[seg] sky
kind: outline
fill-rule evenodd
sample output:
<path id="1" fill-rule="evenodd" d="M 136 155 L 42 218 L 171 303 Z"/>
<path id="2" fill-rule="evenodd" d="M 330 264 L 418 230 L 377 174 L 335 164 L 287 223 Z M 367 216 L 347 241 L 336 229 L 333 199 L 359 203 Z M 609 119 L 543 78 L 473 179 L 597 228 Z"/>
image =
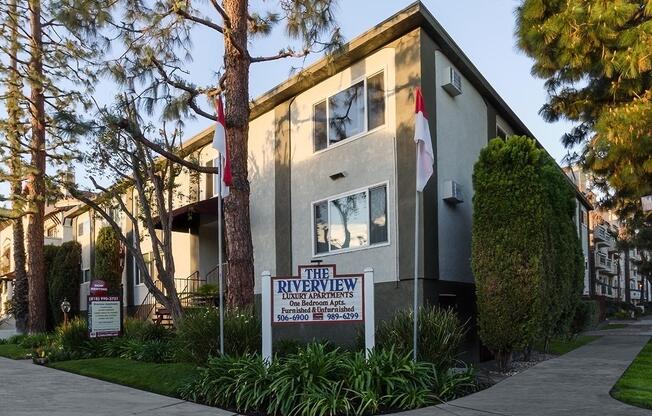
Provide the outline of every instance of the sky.
<path id="1" fill-rule="evenodd" d="M 534 78 L 530 72 L 532 61 L 516 48 L 514 33 L 515 20 L 514 11 L 519 4 L 519 0 L 458 0 L 454 1 L 422 0 L 425 5 L 489 82 L 556 160 L 561 161 L 566 152 L 560 141 L 562 134 L 570 129 L 571 125 L 565 122 L 547 123 L 537 114 L 546 99 L 543 80 Z M 412 0 L 339 0 L 336 12 L 339 27 L 347 42 L 354 38 L 412 3 Z M 222 36 L 204 28 L 197 28 L 193 34 L 192 61 L 187 64 L 190 79 L 197 85 L 214 85 L 223 59 Z M 286 59 L 252 65 L 250 77 L 250 99 L 256 98 L 290 76 L 292 67 L 302 66 L 301 60 Z M 268 36 L 251 39 L 250 45 L 251 55 L 273 55 L 289 43 L 280 26 Z M 209 120 L 199 118 L 186 121 L 183 134 L 188 139 L 211 124 Z M 95 99 L 101 103 L 110 103 L 117 91 L 108 81 L 96 89 Z M 250 10 L 263 11 L 275 6 L 275 2 L 268 0 L 250 0 Z M 76 168 L 78 183 L 87 184 L 84 168 L 80 166 Z M 6 185 L 0 184 L 0 194 L 6 193 Z M 306 65 L 320 57 L 310 56 Z M 111 53 L 120 52 L 117 45 Z M 215 12 L 211 9 L 205 9 L 206 13 Z"/>
<path id="2" fill-rule="evenodd" d="M 516 48 L 514 35 L 515 21 L 514 9 L 520 4 L 518 0 L 459 0 L 453 1 L 423 0 L 424 4 L 452 37 L 489 82 L 556 160 L 561 161 L 566 152 L 560 141 L 561 135 L 570 129 L 571 124 L 563 122 L 551 124 L 544 121 L 537 113 L 546 99 L 543 80 L 535 78 L 529 73 L 533 62 Z M 338 22 L 346 41 L 351 40 L 402 9 L 412 4 L 412 0 L 339 0 L 337 14 Z M 256 98 L 290 76 L 290 67 L 302 65 L 300 60 L 285 59 L 280 61 L 252 64 L 250 82 L 250 98 Z M 207 40 L 215 37 L 208 30 L 196 38 L 204 38 L 206 42 L 197 42 L 194 46 L 194 60 L 190 66 L 193 79 L 211 83 L 216 77 L 214 71 L 206 71 L 206 68 L 215 68 L 221 64 L 221 45 Z M 275 30 L 270 37 L 254 39 L 251 44 L 252 54 L 271 55 L 286 45 L 287 41 L 281 30 Z M 185 136 L 189 137 L 210 125 L 209 121 L 200 119 L 186 123 Z M 271 2 L 263 0 L 254 0 L 249 2 L 254 10 L 265 10 Z"/>

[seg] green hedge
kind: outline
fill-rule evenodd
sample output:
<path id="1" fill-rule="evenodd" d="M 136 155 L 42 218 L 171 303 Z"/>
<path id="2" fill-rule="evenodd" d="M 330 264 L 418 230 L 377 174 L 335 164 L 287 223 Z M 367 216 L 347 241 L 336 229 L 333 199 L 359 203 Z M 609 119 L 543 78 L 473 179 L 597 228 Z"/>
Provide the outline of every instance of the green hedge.
<path id="1" fill-rule="evenodd" d="M 48 300 L 54 326 L 59 325 L 63 320 L 63 314 L 60 308 L 61 302 L 66 298 L 71 304 L 71 313 L 75 314 L 79 312 L 79 290 L 81 263 L 81 246 L 77 241 L 64 242 L 60 247 L 53 249 L 56 253 L 48 270 Z"/>
<path id="2" fill-rule="evenodd" d="M 113 291 L 119 290 L 122 280 L 122 259 L 119 239 L 112 227 L 107 226 L 100 229 L 96 240 L 95 253 L 94 278 L 105 281 L 108 287 Z"/>
<path id="3" fill-rule="evenodd" d="M 511 351 L 531 347 L 539 338 L 548 339 L 569 331 L 582 286 L 583 268 L 583 256 L 574 223 L 575 201 L 572 189 L 555 163 L 532 139 L 520 136 L 511 136 L 506 139 L 496 138 L 482 151 L 474 169 L 473 182 L 475 193 L 473 199 L 472 267 L 476 280 L 479 333 L 482 340 L 496 355 L 502 368 L 510 364 Z"/>

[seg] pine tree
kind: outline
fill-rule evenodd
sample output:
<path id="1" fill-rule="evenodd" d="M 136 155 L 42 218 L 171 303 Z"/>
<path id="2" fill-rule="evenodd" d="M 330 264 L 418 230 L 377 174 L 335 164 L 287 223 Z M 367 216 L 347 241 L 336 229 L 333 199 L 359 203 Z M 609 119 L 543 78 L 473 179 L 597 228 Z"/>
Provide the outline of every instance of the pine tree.
<path id="1" fill-rule="evenodd" d="M 3 87 L 7 114 L 6 119 L 0 121 L 0 132 L 7 140 L 0 143 L 1 164 L 9 168 L 6 173 L 0 166 L 0 179 L 7 182 L 10 188 L 10 194 L 11 210 L 1 213 L 0 217 L 10 218 L 12 225 L 12 237 L 13 243 L 12 252 L 14 263 L 14 291 L 12 299 L 12 311 L 16 321 L 16 328 L 19 333 L 23 333 L 27 330 L 28 318 L 28 287 L 25 252 L 23 218 L 24 211 L 23 183 L 24 155 L 25 149 L 21 141 L 24 134 L 24 109 L 21 102 L 23 83 L 18 71 L 20 58 L 22 37 L 18 29 L 24 21 L 19 11 L 18 0 L 10 0 L 7 5 L 5 17 L 0 30 L 2 42 L 2 48 L 6 53 L 8 60 L 7 66 L 0 65 L 1 81 Z"/>
<path id="2" fill-rule="evenodd" d="M 249 71 L 252 64 L 293 57 L 303 59 L 311 53 L 334 52 L 341 43 L 340 33 L 335 24 L 334 12 L 335 0 L 281 0 L 275 10 L 264 13 L 250 12 L 248 0 L 224 0 L 221 4 L 215 0 L 206 3 L 195 1 L 152 0 L 148 2 L 116 1 L 119 26 L 126 49 L 123 58 L 110 63 L 109 70 L 117 81 L 132 91 L 144 86 L 136 95 L 144 108 L 151 112 L 159 109 L 164 119 L 179 121 L 186 117 L 200 116 L 212 120 L 217 120 L 212 111 L 202 106 L 213 102 L 217 94 L 223 94 L 226 101 L 226 134 L 233 178 L 230 194 L 224 202 L 228 264 L 227 285 L 227 303 L 231 306 L 242 306 L 253 302 L 253 251 L 249 213 L 248 148 L 249 112 Z M 211 42 L 221 38 L 224 46 L 224 63 L 209 70 L 221 74 L 213 85 L 198 86 L 191 82 L 192 74 L 187 74 L 185 67 L 186 57 L 192 55 L 191 43 Z M 299 44 L 298 48 L 287 47 L 269 56 L 251 56 L 250 43 L 254 37 L 268 34 L 278 22 L 283 22 L 288 36 Z M 211 32 L 215 37 L 194 38 L 195 34 Z M 129 125 L 128 121 L 118 121 L 116 125 Z M 198 167 L 194 167 L 197 171 L 206 172 Z M 208 172 L 217 172 L 214 167 Z"/>
<path id="3" fill-rule="evenodd" d="M 532 70 L 533 74 L 546 80 L 549 98 L 541 110 L 542 117 L 552 122 L 563 118 L 577 123 L 576 127 L 562 138 L 563 143 L 570 148 L 581 145 L 580 153 L 573 155 L 589 170 L 593 172 L 597 187 L 606 196 L 601 202 L 607 208 L 615 208 L 623 218 L 637 216 L 646 218 L 632 223 L 652 223 L 650 215 L 641 212 L 640 197 L 652 193 L 652 59 L 650 39 L 652 35 L 652 0 L 573 0 L 563 1 L 525 0 L 517 10 L 517 37 L 519 47 L 535 61 Z"/>
<path id="4" fill-rule="evenodd" d="M 15 18 L 20 18 L 19 31 L 19 56 L 16 60 L 16 68 L 10 71 L 20 78 L 28 93 L 21 89 L 15 89 L 15 99 L 29 117 L 24 133 L 19 136 L 20 143 L 27 155 L 28 163 L 22 166 L 20 177 L 15 180 L 25 184 L 24 203 L 19 213 L 14 211 L 11 215 L 25 215 L 27 219 L 26 239 L 20 239 L 27 241 L 27 278 L 29 289 L 29 332 L 41 332 L 46 329 L 47 303 L 47 291 L 43 256 L 45 203 L 53 197 L 48 171 L 64 168 L 73 160 L 77 138 L 86 128 L 79 116 L 89 105 L 88 94 L 96 80 L 92 61 L 104 48 L 99 37 L 92 41 L 95 27 L 103 22 L 101 12 L 96 14 L 96 20 L 76 30 L 63 28 L 63 19 L 71 20 L 71 14 L 61 14 L 64 9 L 58 0 L 25 0 L 18 2 L 11 0 L 0 0 L 0 9 L 3 22 L 8 22 Z M 2 44 L 6 43 L 7 34 L 3 33 Z M 15 3 L 16 13 L 9 13 Z M 9 133 L 14 134 L 9 127 Z M 15 200 L 18 194 L 14 192 Z"/>

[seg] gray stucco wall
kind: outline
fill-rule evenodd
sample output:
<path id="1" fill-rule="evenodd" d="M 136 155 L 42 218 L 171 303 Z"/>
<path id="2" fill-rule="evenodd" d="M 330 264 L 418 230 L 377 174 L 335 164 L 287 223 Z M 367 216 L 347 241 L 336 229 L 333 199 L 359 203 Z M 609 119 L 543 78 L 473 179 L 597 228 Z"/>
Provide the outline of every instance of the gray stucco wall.
<path id="1" fill-rule="evenodd" d="M 487 145 L 488 123 L 488 110 L 483 98 L 463 76 L 462 79 L 462 94 L 452 98 L 440 85 L 448 76 L 447 72 L 452 63 L 445 55 L 438 51 L 435 54 L 435 68 L 438 82 L 430 88 L 436 89 L 437 103 L 437 179 L 441 190 L 445 181 L 453 180 L 461 186 L 465 202 L 456 205 L 445 202 L 440 196 L 438 200 L 439 279 L 447 281 L 453 281 L 470 283 L 474 281 L 470 265 L 471 252 L 472 206 L 473 189 L 472 182 L 473 169 L 480 152 Z"/>

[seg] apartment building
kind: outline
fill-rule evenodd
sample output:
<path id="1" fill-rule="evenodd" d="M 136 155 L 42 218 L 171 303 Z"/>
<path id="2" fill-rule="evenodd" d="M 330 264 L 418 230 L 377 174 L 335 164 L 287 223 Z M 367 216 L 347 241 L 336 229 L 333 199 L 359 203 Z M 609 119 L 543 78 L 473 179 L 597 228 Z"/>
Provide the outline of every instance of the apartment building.
<path id="1" fill-rule="evenodd" d="M 590 213 L 588 220 L 590 255 L 587 259 L 587 272 L 590 277 L 587 285 L 586 278 L 584 294 L 588 296 L 599 296 L 614 300 L 618 300 L 636 305 L 641 305 L 652 300 L 652 285 L 639 271 L 639 263 L 644 259 L 649 258 L 649 254 L 638 249 L 624 246 L 618 242 L 624 240 L 623 234 L 624 230 L 620 219 L 612 210 L 596 209 Z M 578 166 L 565 169 L 568 176 L 586 196 L 588 200 L 594 202 L 597 198 L 592 189 L 590 174 L 583 172 Z"/>
<path id="2" fill-rule="evenodd" d="M 512 134 L 533 135 L 422 4 L 417 2 L 352 40 L 334 60 L 322 60 L 307 68 L 302 75 L 288 79 L 253 102 L 249 132 L 250 210 L 254 252 L 255 292 L 260 294 L 260 275 L 264 270 L 276 275 L 295 275 L 299 265 L 317 261 L 335 265 L 341 273 L 361 272 L 366 266 L 375 269 L 376 318 L 388 318 L 398 309 L 412 306 L 414 268 L 414 236 L 417 231 L 420 242 L 418 273 L 419 294 L 422 302 L 437 303 L 457 309 L 464 319 L 475 317 L 474 278 L 471 271 L 472 179 L 474 163 L 491 138 Z M 188 189 L 187 197 L 174 202 L 174 248 L 178 279 L 182 280 L 195 275 L 201 282 L 214 279 L 217 262 L 217 202 L 213 177 L 185 172 L 178 177 L 181 189 Z M 414 91 L 422 87 L 436 157 L 435 172 L 424 191 L 421 222 L 415 225 Z M 93 237 L 99 228 L 97 215 L 82 205 L 69 213 L 74 238 L 82 244 L 81 297 L 85 298 L 93 267 Z M 148 303 L 148 293 L 128 255 L 123 280 L 126 300 L 132 310 Z M 210 143 L 214 131 L 210 128 L 189 139 L 184 145 L 193 159 L 206 166 L 213 165 L 216 154 Z M 325 337 L 325 330 L 338 339 L 353 341 L 356 330 L 306 325 L 274 331 L 295 331 L 306 337 Z M 586 259 L 589 255 L 589 235 L 586 220 L 592 205 L 581 192 L 576 192 L 578 238 L 582 238 Z M 133 195 L 126 194 L 124 202 L 137 211 Z M 129 233 L 129 223 L 121 219 L 125 232 Z M 149 241 L 138 241 L 146 251 Z"/>
<path id="3" fill-rule="evenodd" d="M 79 202 L 64 195 L 57 201 L 51 201 L 46 204 L 44 222 L 44 241 L 46 245 L 61 245 L 62 242 L 71 240 L 72 236 L 72 230 L 68 216 L 69 212 L 75 207 L 79 205 Z M 14 280 L 15 276 L 14 272 L 15 268 L 13 254 L 13 229 L 11 220 L 0 221 L 0 318 L 7 313 L 7 302 L 11 300 L 13 293 Z M 27 218 L 23 219 L 23 229 L 27 231 Z"/>

